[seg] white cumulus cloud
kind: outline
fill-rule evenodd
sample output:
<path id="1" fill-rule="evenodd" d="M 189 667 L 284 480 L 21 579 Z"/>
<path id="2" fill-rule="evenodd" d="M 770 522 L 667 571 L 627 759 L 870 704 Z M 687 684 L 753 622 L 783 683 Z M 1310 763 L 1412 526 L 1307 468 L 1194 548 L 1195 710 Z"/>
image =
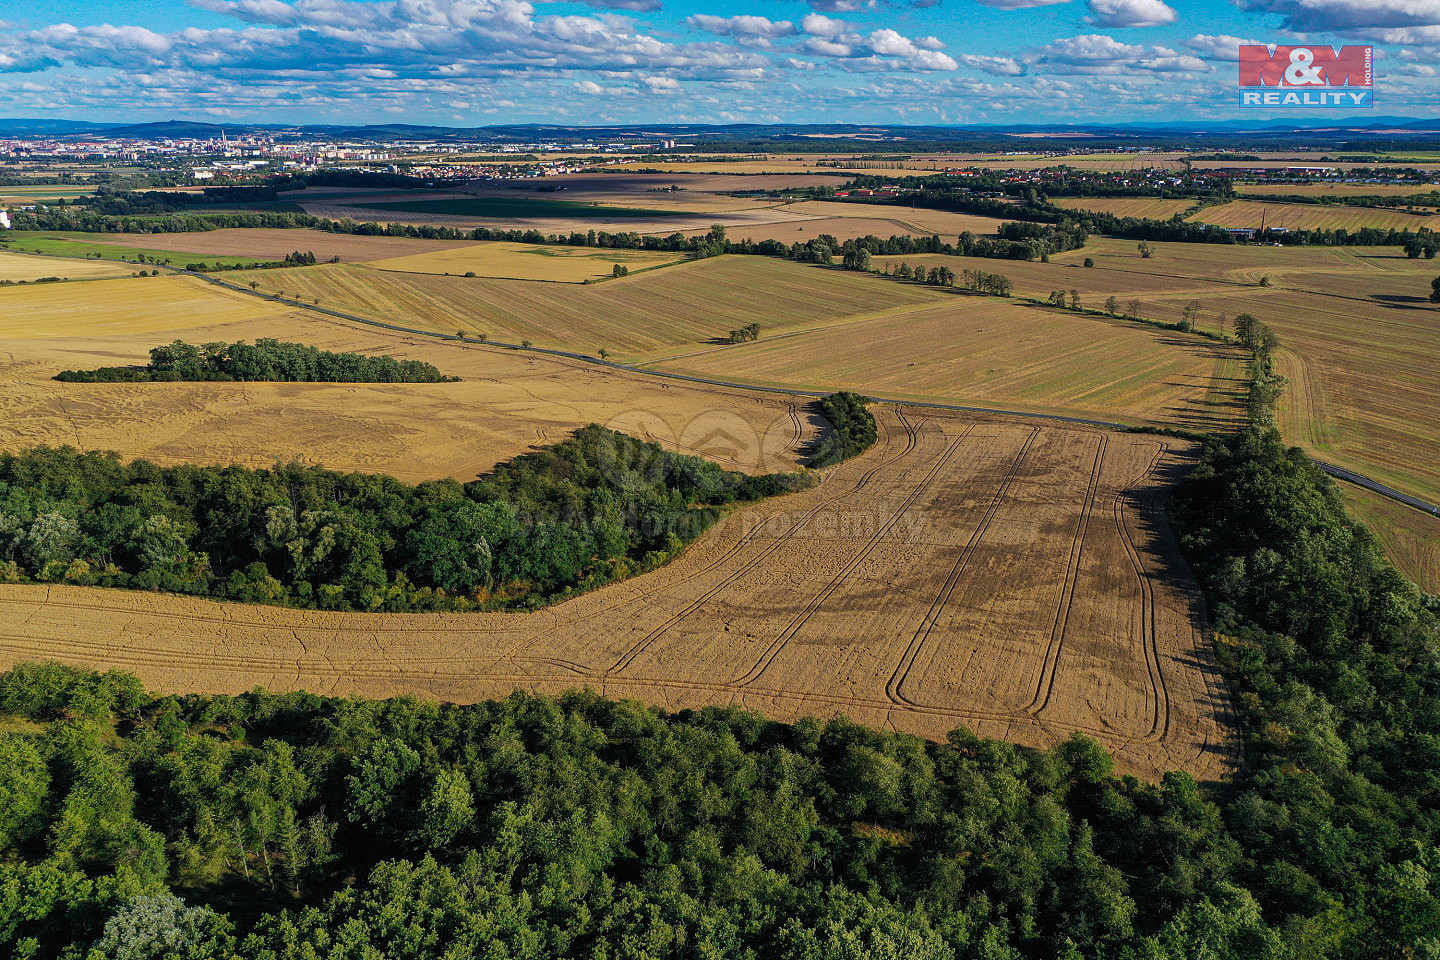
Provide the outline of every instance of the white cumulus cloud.
<path id="1" fill-rule="evenodd" d="M 1088 19 L 1100 27 L 1113 28 L 1150 27 L 1173 23 L 1176 18 L 1176 12 L 1160 0 L 1090 0 L 1089 7 L 1091 15 Z"/>

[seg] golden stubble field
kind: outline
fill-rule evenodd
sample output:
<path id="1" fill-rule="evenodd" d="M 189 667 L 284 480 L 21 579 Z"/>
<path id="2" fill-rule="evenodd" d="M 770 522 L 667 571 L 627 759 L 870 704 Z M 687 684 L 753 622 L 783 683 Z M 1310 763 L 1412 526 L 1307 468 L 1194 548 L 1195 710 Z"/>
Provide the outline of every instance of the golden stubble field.
<path id="1" fill-rule="evenodd" d="M 596 420 L 751 473 L 794 469 L 798 447 L 816 428 L 799 411 L 797 401 L 605 371 L 583 362 L 436 340 L 360 326 L 215 287 L 198 279 L 170 276 L 0 289 L 0 450 L 64 444 L 172 464 L 188 462 L 261 466 L 294 459 L 338 469 L 382 472 L 413 482 L 441 477 L 472 478 L 520 452 L 561 440 L 576 428 Z M 51 379 L 58 370 L 145 363 L 149 348 L 178 338 L 193 342 L 253 340 L 263 337 L 299 341 L 325 349 L 387 354 L 432 362 L 462 383 L 434 384 L 163 383 L 141 384 L 70 384 Z"/>
<path id="2" fill-rule="evenodd" d="M 1235 192 L 1242 196 L 1310 196 L 1322 198 L 1373 197 L 1403 197 L 1432 192 L 1438 188 L 1435 183 L 1358 183 L 1313 182 L 1309 183 L 1239 183 L 1235 185 Z"/>
<path id="3" fill-rule="evenodd" d="M 822 320 L 880 314 L 938 302 L 944 295 L 921 287 L 906 288 L 877 277 L 811 267 L 766 257 L 723 256 L 579 287 L 517 280 L 389 272 L 370 265 L 328 265 L 299 269 L 244 272 L 224 275 L 234 283 L 256 282 L 267 294 L 280 291 L 342 311 L 412 327 L 452 333 L 462 329 L 514 344 L 527 339 L 538 345 L 594 354 L 601 349 L 627 360 L 672 345 L 711 342 L 752 321 L 771 331 Z"/>
<path id="4" fill-rule="evenodd" d="M 1173 199 L 1138 197 L 1086 197 L 1082 198 L 1057 198 L 1050 201 L 1055 205 L 1068 209 L 1100 212 L 1122 217 L 1132 217 L 1165 220 L 1189 210 L 1195 206 L 1195 201 L 1186 199 Z"/>
<path id="5" fill-rule="evenodd" d="M 237 605 L 137 593 L 37 585 L 0 587 L 0 665 L 44 656 L 88 666 L 126 668 L 158 690 L 239 692 L 257 687 L 374 696 L 418 694 L 462 702 L 503 695 L 518 687 L 554 691 L 585 687 L 670 708 L 738 704 L 780 719 L 836 715 L 938 738 L 957 725 L 1032 746 L 1050 745 L 1079 729 L 1114 750 L 1120 770 L 1152 778 L 1174 768 L 1214 781 L 1233 770 L 1238 754 L 1228 700 L 1211 658 L 1203 612 L 1164 516 L 1163 494 L 1191 453 L 1185 444 L 1154 437 L 886 408 L 877 412 L 882 436 L 873 450 L 828 472 L 821 486 L 737 511 L 666 568 L 531 614 L 345 615 Z"/>
<path id="6" fill-rule="evenodd" d="M 413 273 L 463 276 L 468 273 L 480 277 L 574 283 L 611 277 L 614 266 L 621 265 L 631 272 L 679 263 L 684 254 L 627 249 L 559 246 L 500 242 L 467 243 L 444 251 L 416 253 L 394 258 L 370 261 L 369 266 L 377 270 Z"/>
<path id="7" fill-rule="evenodd" d="M 1348 206 L 1238 200 L 1205 208 L 1187 218 L 1191 221 L 1235 228 L 1258 228 L 1263 224 L 1268 228 L 1284 228 L 1292 230 L 1347 230 L 1353 232 L 1363 228 L 1388 229 L 1417 231 L 1421 229 L 1435 230 L 1440 224 L 1440 216 L 1434 215 L 1431 208 L 1423 212 L 1411 213 L 1403 210 Z"/>
<path id="8" fill-rule="evenodd" d="M 684 350 L 646 364 L 655 369 L 714 378 L 828 391 L 844 389 L 901 399 L 922 399 L 1106 420 L 1210 430 L 1230 429 L 1243 415 L 1244 365 L 1240 350 L 1207 340 L 1119 320 L 1102 319 L 989 297 L 951 293 L 939 304 L 878 318 L 818 325 L 768 336 L 755 343 Z"/>
<path id="9" fill-rule="evenodd" d="M 1188 303 L 1199 304 L 1199 328 L 1210 331 L 1246 311 L 1273 327 L 1281 336 L 1280 372 L 1291 379 L 1279 413 L 1286 438 L 1324 459 L 1357 470 L 1417 496 L 1440 502 L 1440 466 L 1432 454 L 1440 440 L 1440 342 L 1433 334 L 1438 311 L 1428 301 L 1431 281 L 1440 270 L 1435 261 L 1409 259 L 1393 247 L 1295 247 L 1157 243 L 1152 258 L 1141 259 L 1133 241 L 1094 238 L 1084 249 L 1054 255 L 1048 264 L 933 256 L 889 259 L 930 266 L 947 263 L 955 270 L 977 269 L 1009 275 L 1019 295 L 1043 298 L 1053 289 L 1079 290 L 1084 307 L 1101 308 L 1107 296 L 1116 295 L 1123 313 L 1136 300 L 1141 317 L 1175 323 Z M 1094 258 L 1095 268 L 1081 266 L 1085 257 Z"/>
<path id="10" fill-rule="evenodd" d="M 101 262 L 72 258 L 37 257 L 0 250 L 0 281 L 26 282 L 55 277 L 72 280 L 114 278 L 130 276 L 136 268 L 111 262 Z"/>
<path id="11" fill-rule="evenodd" d="M 103 250 L 105 246 L 122 246 L 208 255 L 251 257 L 264 260 L 281 260 L 292 251 L 313 252 L 321 262 L 337 257 L 343 262 L 363 261 L 437 252 L 470 245 L 469 241 L 430 240 L 399 237 L 337 234 L 315 229 L 250 228 L 227 228 L 218 230 L 167 234 L 76 234 L 67 236 L 99 245 L 96 250 Z"/>

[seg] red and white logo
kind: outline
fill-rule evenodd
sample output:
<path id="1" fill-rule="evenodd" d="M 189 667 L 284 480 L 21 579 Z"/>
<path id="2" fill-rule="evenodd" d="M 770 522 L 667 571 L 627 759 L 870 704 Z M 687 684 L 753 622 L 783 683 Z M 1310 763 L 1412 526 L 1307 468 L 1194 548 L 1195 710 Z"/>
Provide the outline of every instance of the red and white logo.
<path id="1" fill-rule="evenodd" d="M 1242 105 L 1281 105 L 1361 107 L 1372 105 L 1373 83 L 1373 47 L 1366 45 L 1346 45 L 1337 50 L 1328 45 L 1275 45 L 1247 45 L 1239 45 L 1239 82 Z"/>

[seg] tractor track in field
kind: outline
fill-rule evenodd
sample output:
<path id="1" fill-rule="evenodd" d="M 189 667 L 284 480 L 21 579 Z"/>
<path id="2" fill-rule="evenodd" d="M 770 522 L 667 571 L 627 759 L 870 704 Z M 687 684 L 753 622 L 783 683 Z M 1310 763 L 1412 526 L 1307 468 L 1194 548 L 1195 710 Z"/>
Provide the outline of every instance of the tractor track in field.
<path id="1" fill-rule="evenodd" d="M 892 703 L 914 707 L 921 705 L 903 694 L 904 685 L 945 606 L 959 584 L 972 556 L 1000 508 L 1013 482 L 1039 433 L 1039 428 L 1032 428 L 1024 444 L 1005 475 L 975 531 L 966 545 L 906 649 L 886 686 L 886 694 Z"/>
<path id="2" fill-rule="evenodd" d="M 629 649 L 598 677 L 602 684 L 631 665 L 642 653 L 668 632 L 728 587 L 745 576 L 760 563 L 792 540 L 811 519 L 825 509 L 865 487 L 882 468 L 893 465 L 911 454 L 918 445 L 919 426 L 911 424 L 901 411 L 896 412 L 906 435 L 905 449 L 891 459 L 883 459 L 863 474 L 852 487 L 820 502 L 789 526 L 784 535 L 775 538 L 764 549 L 745 562 L 722 581 L 703 593 L 658 627 L 648 633 Z M 710 569 L 752 542 L 765 529 L 762 524 L 750 531 L 706 569 Z"/>
<path id="3" fill-rule="evenodd" d="M 1062 593 L 1057 609 L 1040 675 L 1032 701 L 1024 710 L 1032 715 L 1038 715 L 1048 706 L 1054 690 L 1056 670 L 1063 647 L 1073 603 L 1075 585 L 1078 579 L 1085 541 L 1095 501 L 1109 437 L 1101 433 L 1086 492 L 1072 541 Z"/>
<path id="4" fill-rule="evenodd" d="M 747 672 L 732 682 L 738 687 L 745 689 L 760 677 L 795 635 L 799 633 L 817 610 L 871 554 L 906 513 L 928 489 L 958 448 L 974 429 L 970 424 L 959 437 L 953 440 L 936 460 L 935 464 L 899 507 L 884 523 L 853 558 L 835 574 L 822 590 L 810 599 L 802 610 L 767 648 Z"/>

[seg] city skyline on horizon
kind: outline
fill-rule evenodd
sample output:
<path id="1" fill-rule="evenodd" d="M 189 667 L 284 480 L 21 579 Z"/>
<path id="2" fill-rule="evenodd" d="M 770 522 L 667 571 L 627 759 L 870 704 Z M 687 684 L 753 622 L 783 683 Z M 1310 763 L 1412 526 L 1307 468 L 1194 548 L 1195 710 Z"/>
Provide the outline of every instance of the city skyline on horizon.
<path id="1" fill-rule="evenodd" d="M 0 25 L 0 116 L 107 121 L 123 102 L 124 123 L 169 120 L 298 125 L 407 123 L 461 127 L 530 123 L 594 127 L 650 123 L 846 123 L 912 125 L 1100 124 L 1225 121 L 1363 124 L 1385 116 L 1434 116 L 1440 55 L 1440 0 L 1415 0 L 1398 8 L 1368 0 L 764 0 L 715 5 L 699 0 L 188 0 L 12 0 Z M 1319 114 L 1289 108 L 1243 109 L 1236 102 L 1237 51 L 1240 43 L 1374 44 L 1377 106 L 1371 110 Z"/>

